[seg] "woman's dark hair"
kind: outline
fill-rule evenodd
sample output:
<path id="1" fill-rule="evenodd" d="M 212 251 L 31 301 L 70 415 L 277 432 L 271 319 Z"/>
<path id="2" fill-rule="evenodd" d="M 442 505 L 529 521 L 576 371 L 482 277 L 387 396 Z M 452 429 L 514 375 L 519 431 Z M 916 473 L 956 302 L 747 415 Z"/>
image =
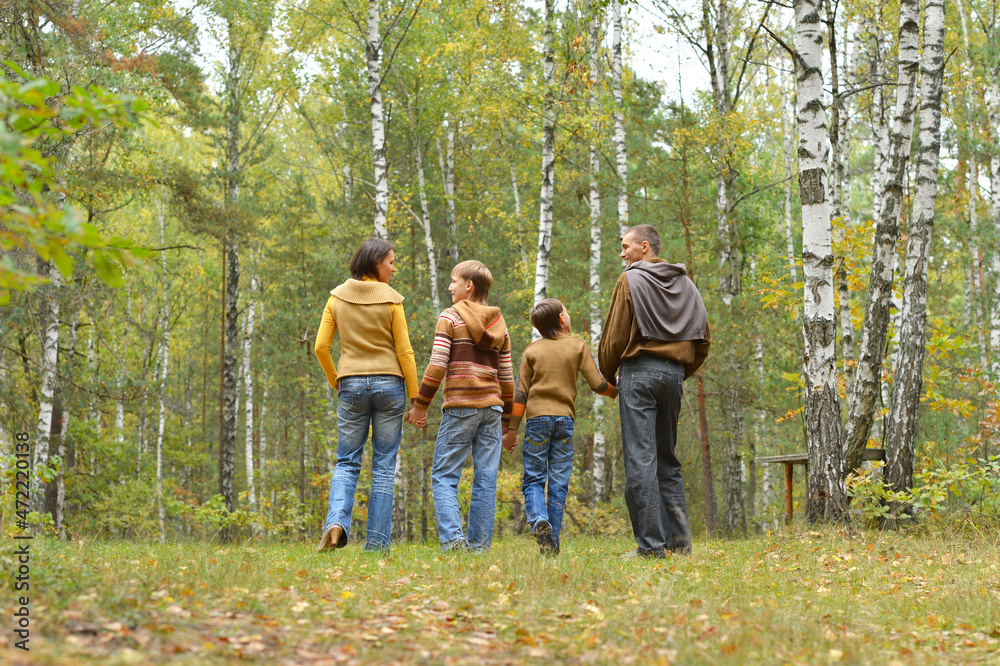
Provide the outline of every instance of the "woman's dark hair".
<path id="1" fill-rule="evenodd" d="M 530 316 L 530 322 L 539 332 L 545 339 L 556 339 L 562 331 L 562 325 L 560 321 L 560 316 L 564 308 L 560 300 L 556 299 L 544 299 L 537 304 L 533 309 Z"/>
<path id="2" fill-rule="evenodd" d="M 387 240 L 376 237 L 368 237 L 361 245 L 355 253 L 350 264 L 350 269 L 352 277 L 357 280 L 361 280 L 366 277 L 378 277 L 377 265 L 387 256 L 389 252 L 394 250 L 394 244 Z"/>

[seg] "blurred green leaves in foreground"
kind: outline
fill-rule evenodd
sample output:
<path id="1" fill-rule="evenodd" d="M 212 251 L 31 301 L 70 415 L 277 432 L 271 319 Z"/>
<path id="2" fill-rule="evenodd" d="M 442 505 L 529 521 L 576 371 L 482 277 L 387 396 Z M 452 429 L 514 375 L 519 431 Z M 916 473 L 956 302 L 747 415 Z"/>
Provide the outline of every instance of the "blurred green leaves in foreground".
<path id="1" fill-rule="evenodd" d="M 140 100 L 113 95 L 97 87 L 87 89 L 75 86 L 65 93 L 56 82 L 43 78 L 33 78 L 12 62 L 6 61 L 6 68 L 24 80 L 20 83 L 0 75 L 0 251 L 0 305 L 8 304 L 12 292 L 30 290 L 48 280 L 38 275 L 18 268 L 8 253 L 32 250 L 44 261 L 50 261 L 66 279 L 71 276 L 75 262 L 83 258 L 91 264 L 102 281 L 113 288 L 123 286 L 122 270 L 131 263 L 133 257 L 147 254 L 127 239 L 117 237 L 103 238 L 97 227 L 82 220 L 78 212 L 67 203 L 59 172 L 59 165 L 78 136 L 105 123 L 119 128 L 134 125 L 147 105 Z"/>

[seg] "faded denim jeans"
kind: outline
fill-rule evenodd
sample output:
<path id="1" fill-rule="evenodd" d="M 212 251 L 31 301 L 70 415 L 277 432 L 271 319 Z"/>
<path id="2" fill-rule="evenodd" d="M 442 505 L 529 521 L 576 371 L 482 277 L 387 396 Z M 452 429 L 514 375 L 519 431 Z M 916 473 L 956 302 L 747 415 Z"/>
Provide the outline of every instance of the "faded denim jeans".
<path id="1" fill-rule="evenodd" d="M 619 372 L 619 399 L 625 479 L 625 498 L 639 553 L 658 555 L 665 550 L 690 553 L 691 539 L 680 463 L 675 454 L 678 420 L 683 392 L 684 368 L 678 362 L 644 354 L 636 358 L 623 360 Z"/>
<path id="2" fill-rule="evenodd" d="M 491 547 L 495 516 L 497 479 L 501 452 L 501 407 L 479 407 L 445 408 L 436 441 L 431 479 L 441 550 L 446 551 L 465 546 L 473 550 L 487 550 Z M 458 486 L 463 466 L 471 450 L 473 461 L 473 476 L 467 534 L 463 535 L 458 499 Z"/>
<path id="3" fill-rule="evenodd" d="M 557 548 L 558 547 L 569 482 L 573 466 L 573 444 L 574 420 L 567 416 L 538 416 L 527 419 L 522 453 L 524 471 L 522 489 L 524 497 L 527 522 L 533 527 L 540 520 L 549 521 Z M 546 480 L 549 486 L 546 499 Z"/>
<path id="4" fill-rule="evenodd" d="M 365 550 L 383 550 L 389 548 L 391 529 L 394 475 L 402 431 L 402 422 L 406 406 L 405 384 L 402 378 L 390 375 L 345 376 L 338 381 L 338 429 L 337 462 L 332 475 L 328 514 L 324 530 L 335 524 L 343 528 L 346 536 L 349 532 L 356 488 L 361 469 L 364 446 L 371 428 L 372 451 L 372 480 L 369 498 L 365 544 Z"/>

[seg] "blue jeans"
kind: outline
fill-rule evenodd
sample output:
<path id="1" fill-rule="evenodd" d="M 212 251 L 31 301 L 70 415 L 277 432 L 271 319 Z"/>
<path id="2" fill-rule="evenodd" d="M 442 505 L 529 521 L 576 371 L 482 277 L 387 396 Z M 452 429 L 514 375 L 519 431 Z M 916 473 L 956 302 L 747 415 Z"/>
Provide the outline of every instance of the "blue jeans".
<path id="1" fill-rule="evenodd" d="M 690 552 L 691 540 L 680 461 L 675 454 L 678 420 L 683 392 L 684 368 L 678 362 L 643 354 L 622 362 L 619 373 L 619 403 L 622 431 L 622 443 L 625 477 L 625 498 L 638 550 L 656 555 L 666 549 L 678 552 Z"/>
<path id="2" fill-rule="evenodd" d="M 364 445 L 368 437 L 370 426 L 372 437 L 372 480 L 369 498 L 365 544 L 365 550 L 388 549 L 390 541 L 394 478 L 397 456 L 402 434 L 402 421 L 406 406 L 405 384 L 402 378 L 390 375 L 372 375 L 368 376 L 350 376 L 339 379 L 337 419 L 338 423 L 337 461 L 332 475 L 328 514 L 324 530 L 335 524 L 343 528 L 346 536 L 349 532 L 356 488 L 361 468 Z"/>
<path id="3" fill-rule="evenodd" d="M 555 541 L 558 546 L 569 481 L 573 466 L 573 446 L 574 420 L 567 416 L 537 416 L 527 420 L 522 454 L 524 470 L 522 489 L 524 497 L 527 522 L 533 526 L 541 519 L 550 523 Z M 545 494 L 546 480 L 548 484 L 547 499 Z"/>
<path id="4" fill-rule="evenodd" d="M 431 479 L 441 550 L 445 551 L 465 545 L 474 550 L 486 550 L 491 546 L 495 515 L 497 477 L 501 452 L 501 411 L 492 407 L 478 408 L 445 408 L 436 441 Z M 457 493 L 462 468 L 471 450 L 473 462 L 473 477 L 467 533 L 467 538 L 463 535 Z"/>

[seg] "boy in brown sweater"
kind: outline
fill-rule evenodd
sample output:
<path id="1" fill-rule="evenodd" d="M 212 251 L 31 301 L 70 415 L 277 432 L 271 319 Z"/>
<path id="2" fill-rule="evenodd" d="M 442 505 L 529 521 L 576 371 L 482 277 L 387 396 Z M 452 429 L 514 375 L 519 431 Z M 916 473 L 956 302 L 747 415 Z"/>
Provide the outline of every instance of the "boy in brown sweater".
<path id="1" fill-rule="evenodd" d="M 618 392 L 600 374 L 586 342 L 569 336 L 572 322 L 566 309 L 558 299 L 547 299 L 540 302 L 531 312 L 531 324 L 544 336 L 525 349 L 519 372 L 519 384 L 514 399 L 513 414 L 504 436 L 504 446 L 508 451 L 513 450 L 521 417 L 526 416 L 526 432 L 522 454 L 524 469 L 522 491 L 524 495 L 527 518 L 543 556 L 559 554 L 561 525 L 573 462 L 573 442 L 577 373 L 582 373 L 593 391 L 598 394 L 615 398 Z M 548 483 L 548 497 L 544 494 Z"/>
<path id="2" fill-rule="evenodd" d="M 443 414 L 436 441 L 431 480 L 442 551 L 465 548 L 480 551 L 490 549 L 494 525 L 497 478 L 501 449 L 501 433 L 510 419 L 514 388 L 509 335 L 505 322 L 498 308 L 486 304 L 493 276 L 482 262 L 471 260 L 459 263 L 453 270 L 450 288 L 453 305 L 442 312 L 438 320 L 430 359 L 417 398 L 406 420 L 419 427 L 426 423 L 426 411 L 442 383 L 444 387 Z M 457 493 L 462 467 L 471 450 L 473 460 L 473 479 L 467 533 L 463 535 Z"/>

